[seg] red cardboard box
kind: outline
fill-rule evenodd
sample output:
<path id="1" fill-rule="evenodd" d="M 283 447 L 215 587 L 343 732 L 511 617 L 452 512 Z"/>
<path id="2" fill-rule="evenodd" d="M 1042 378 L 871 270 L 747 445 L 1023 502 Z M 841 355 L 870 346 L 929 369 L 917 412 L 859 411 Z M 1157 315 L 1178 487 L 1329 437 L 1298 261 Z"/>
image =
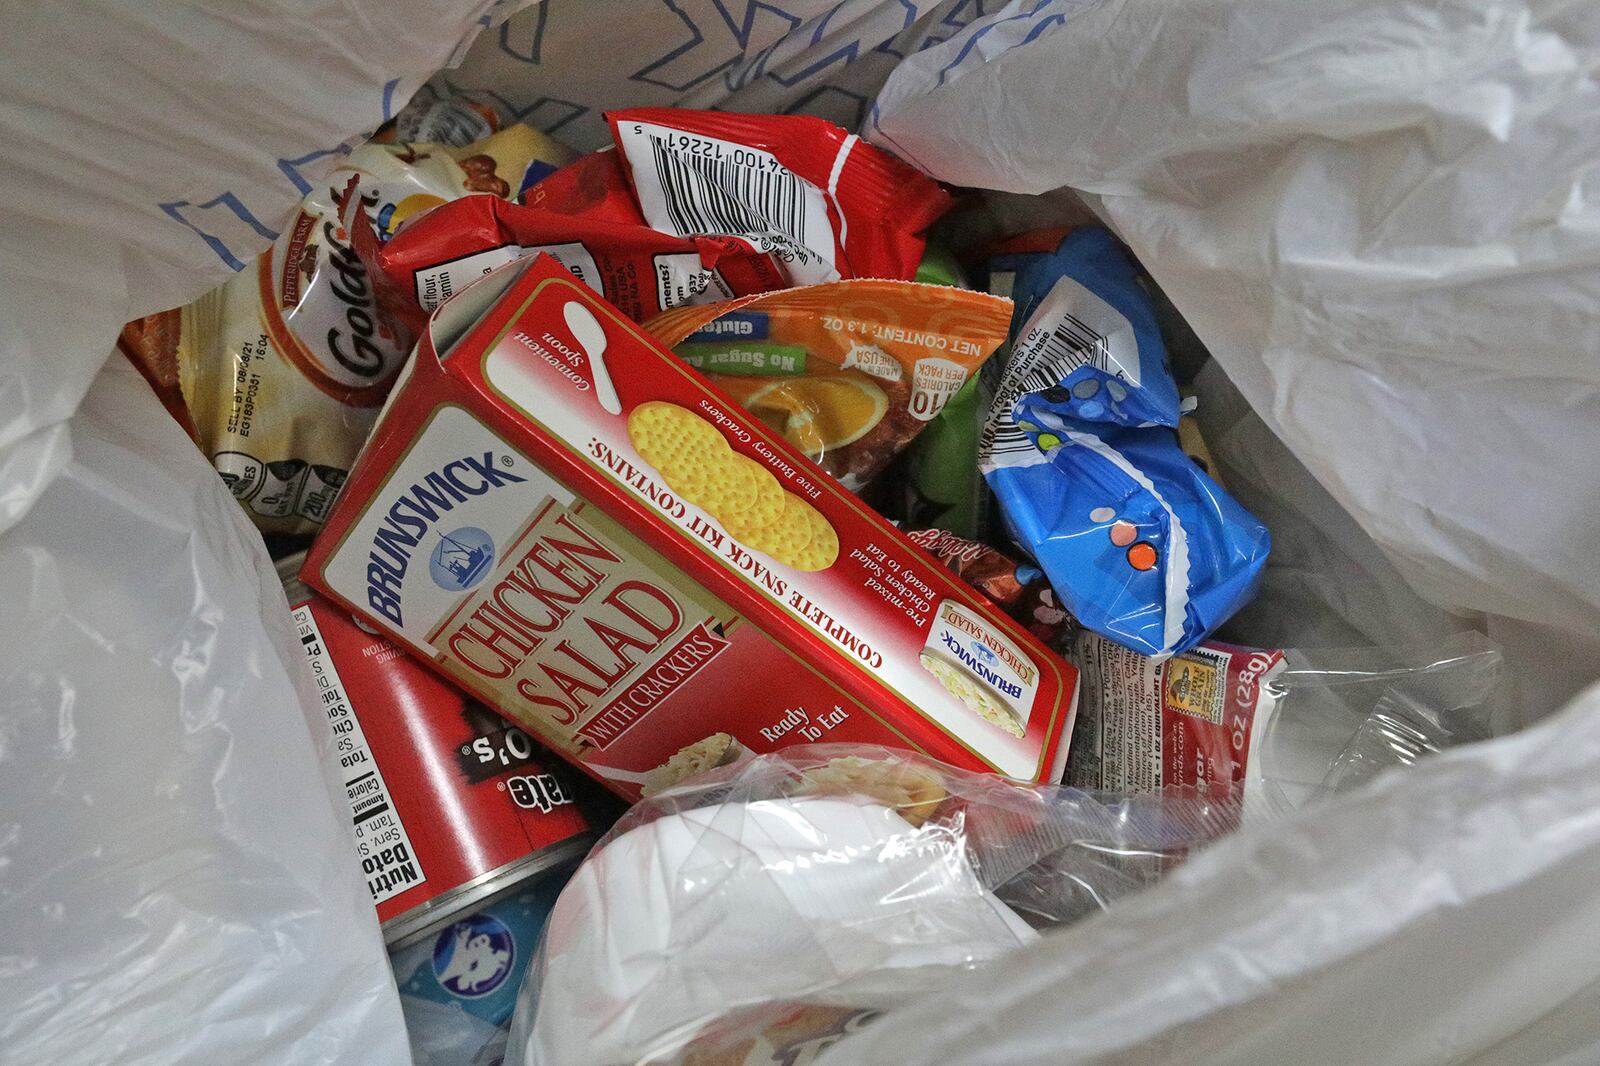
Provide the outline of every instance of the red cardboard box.
<path id="1" fill-rule="evenodd" d="M 911 748 L 959 766 L 1036 780 L 1060 778 L 1078 694 L 1074 670 L 547 257 L 505 267 L 465 290 L 440 310 L 391 399 L 300 576 L 357 612 L 465 688 L 627 798 L 659 790 L 695 770 L 794 743 L 817 741 L 876 743 Z M 642 456 L 629 431 L 643 404 L 675 406 L 667 424 L 703 423 L 690 438 L 756 462 L 838 538 L 837 552 L 796 566 L 743 543 Z"/>

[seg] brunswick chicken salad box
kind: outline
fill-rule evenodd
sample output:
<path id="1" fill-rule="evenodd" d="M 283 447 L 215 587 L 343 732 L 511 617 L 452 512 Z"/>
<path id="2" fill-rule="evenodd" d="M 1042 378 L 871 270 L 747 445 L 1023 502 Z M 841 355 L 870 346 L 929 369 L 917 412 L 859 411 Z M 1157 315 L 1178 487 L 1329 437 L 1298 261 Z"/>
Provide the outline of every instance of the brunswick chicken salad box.
<path id="1" fill-rule="evenodd" d="M 1060 778 L 1078 695 L 1076 672 L 786 443 L 546 256 L 501 268 L 441 307 L 376 427 L 300 575 L 627 799 L 654 793 L 699 770 L 805 741 L 877 743 L 914 749 L 956 765 L 1035 781 Z"/>

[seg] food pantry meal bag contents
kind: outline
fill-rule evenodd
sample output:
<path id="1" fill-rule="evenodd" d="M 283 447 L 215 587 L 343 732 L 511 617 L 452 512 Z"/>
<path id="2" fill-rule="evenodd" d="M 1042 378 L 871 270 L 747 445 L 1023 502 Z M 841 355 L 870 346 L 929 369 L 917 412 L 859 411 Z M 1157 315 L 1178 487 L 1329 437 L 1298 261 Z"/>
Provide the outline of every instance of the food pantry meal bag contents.
<path id="1" fill-rule="evenodd" d="M 514 204 L 493 196 L 472 196 L 438 207 L 405 227 L 390 240 L 363 254 L 389 282 L 381 291 L 397 315 L 418 333 L 427 314 L 473 280 L 513 259 L 543 253 L 551 255 L 579 279 L 637 322 L 679 305 L 713 302 L 783 287 L 788 282 L 775 260 L 739 239 L 723 237 L 676 237 L 641 225 L 580 218 Z"/>
<path id="2" fill-rule="evenodd" d="M 1179 404 L 1148 297 L 1138 285 L 1133 265 L 1108 232 L 1096 226 L 1070 231 L 1053 255 L 1025 255 L 1013 263 L 1012 291 L 1021 298 L 1009 360 L 1000 379 L 980 443 L 980 462 L 1011 535 L 1044 569 L 1067 609 L 1086 627 L 1147 655 L 1169 655 L 1194 646 L 1253 597 L 1271 544 L 1267 530 L 1185 454 L 1178 440 Z"/>
<path id="3" fill-rule="evenodd" d="M 1241 795 L 1245 817 L 1281 814 L 1326 796 L 1358 786 L 1385 769 L 1407 765 L 1442 748 L 1488 737 L 1491 718 L 1506 697 L 1501 651 L 1478 633 L 1465 633 L 1434 644 L 1388 649 L 1259 651 L 1210 641 L 1163 661 L 1143 656 L 1087 631 L 1079 636 L 1073 657 L 1083 674 L 1084 693 L 1065 782 L 1083 788 L 1136 792 L 1183 786 Z"/>
<path id="4" fill-rule="evenodd" d="M 388 944 L 397 945 L 446 927 L 493 900 L 571 866 L 593 842 L 592 824 L 574 799 L 566 771 L 528 735 L 424 668 L 394 642 L 358 623 L 346 610 L 312 593 L 291 576 L 301 560 L 293 556 L 279 563 L 294 620 L 336 743 L 331 753 L 348 798 L 360 861 Z"/>
<path id="5" fill-rule="evenodd" d="M 967 539 L 942 529 L 925 529 L 907 532 L 906 536 L 1006 611 L 1050 648 L 1061 648 L 1074 630 L 1071 618 L 1060 606 L 1042 571 L 1034 565 L 1018 562 L 989 545 Z"/>
<path id="6" fill-rule="evenodd" d="M 571 869 L 562 867 L 511 894 L 458 917 L 445 926 L 391 949 L 390 958 L 416 1063 L 440 1066 L 499 1063 L 504 1056 L 506 1037 L 519 988 L 533 958 L 544 924 Z"/>
<path id="7" fill-rule="evenodd" d="M 497 270 L 441 307 L 376 429 L 340 507 L 313 547 L 302 575 L 624 796 L 666 787 L 661 767 L 701 767 L 720 733 L 755 753 L 821 737 L 909 745 L 963 765 L 1040 780 L 1065 763 L 1062 740 L 1074 706 L 1075 673 L 997 609 L 909 546 L 897 532 L 547 257 Z M 920 664 L 930 647 L 1021 725 L 1022 736 L 997 728 Z"/>
<path id="8" fill-rule="evenodd" d="M 859 490 L 934 419 L 1004 338 L 1011 305 L 1003 299 L 942 286 L 860 279 L 792 289 L 712 305 L 676 308 L 645 324 L 650 333 L 851 490 Z"/>
<path id="9" fill-rule="evenodd" d="M 724 234 L 741 237 L 783 262 L 794 285 L 854 277 L 908 280 L 914 276 L 924 249 L 923 232 L 950 207 L 952 199 L 937 183 L 902 161 L 823 119 L 797 115 L 758 115 L 665 108 L 637 108 L 606 114 L 644 219 L 651 227 L 680 236 Z"/>
<path id="10" fill-rule="evenodd" d="M 1028 788 L 995 776 L 968 773 L 902 752 L 833 744 L 796 747 L 713 772 L 628 812 L 583 864 L 558 899 L 514 1016 L 506 1061 L 587 1066 L 640 1063 L 716 1066 L 810 1062 L 849 1033 L 961 971 L 982 967 L 1037 939 L 1037 931 L 1092 915 L 1166 874 L 1193 850 L 1226 831 L 1236 818 L 1231 803 L 1185 793 L 1129 799 L 1097 796 L 1054 787 Z"/>
<path id="11" fill-rule="evenodd" d="M 381 403 L 413 343 L 413 332 L 375 302 L 373 280 L 354 249 L 338 208 L 345 196 L 386 236 L 407 217 L 469 192 L 515 193 L 539 164 L 564 162 L 571 153 L 537 132 L 518 124 L 463 149 L 409 144 L 361 146 L 308 196 L 271 249 L 227 283 L 187 307 L 135 322 L 125 331 L 123 347 L 157 382 L 175 380 L 199 444 L 260 529 L 278 533 L 312 533 L 323 522 Z"/>

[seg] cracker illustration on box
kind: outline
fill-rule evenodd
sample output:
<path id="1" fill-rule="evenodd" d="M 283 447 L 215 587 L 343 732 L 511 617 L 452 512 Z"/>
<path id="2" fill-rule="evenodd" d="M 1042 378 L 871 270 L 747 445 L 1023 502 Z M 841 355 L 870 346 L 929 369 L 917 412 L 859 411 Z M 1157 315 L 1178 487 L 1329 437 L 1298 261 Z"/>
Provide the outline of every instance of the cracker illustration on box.
<path id="1" fill-rule="evenodd" d="M 653 466 L 678 496 L 712 514 L 735 539 L 783 564 L 805 572 L 824 571 L 838 559 L 839 544 L 836 530 L 814 507 L 783 489 L 775 477 L 757 462 L 732 451 L 723 435 L 709 422 L 686 408 L 666 402 L 651 401 L 638 405 L 628 416 L 628 437 L 642 458 Z"/>

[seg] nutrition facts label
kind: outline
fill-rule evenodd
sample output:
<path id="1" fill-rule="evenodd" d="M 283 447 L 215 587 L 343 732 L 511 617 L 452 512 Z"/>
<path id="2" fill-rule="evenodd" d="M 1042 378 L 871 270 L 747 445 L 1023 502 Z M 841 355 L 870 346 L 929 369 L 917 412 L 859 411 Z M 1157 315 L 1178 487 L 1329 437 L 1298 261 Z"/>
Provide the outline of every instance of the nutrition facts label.
<path id="1" fill-rule="evenodd" d="M 293 608 L 292 615 L 316 680 L 318 696 L 336 739 L 333 753 L 350 805 L 362 867 L 375 905 L 426 881 L 425 875 L 377 765 L 308 604 Z"/>
<path id="2" fill-rule="evenodd" d="M 1083 682 L 1077 731 L 1100 756 L 1099 768 L 1088 768 L 1094 779 L 1071 781 L 1078 787 L 1135 792 L 1150 792 L 1170 783 L 1163 780 L 1163 700 L 1161 664 L 1105 639 L 1091 637 L 1080 640 L 1079 653 Z"/>

